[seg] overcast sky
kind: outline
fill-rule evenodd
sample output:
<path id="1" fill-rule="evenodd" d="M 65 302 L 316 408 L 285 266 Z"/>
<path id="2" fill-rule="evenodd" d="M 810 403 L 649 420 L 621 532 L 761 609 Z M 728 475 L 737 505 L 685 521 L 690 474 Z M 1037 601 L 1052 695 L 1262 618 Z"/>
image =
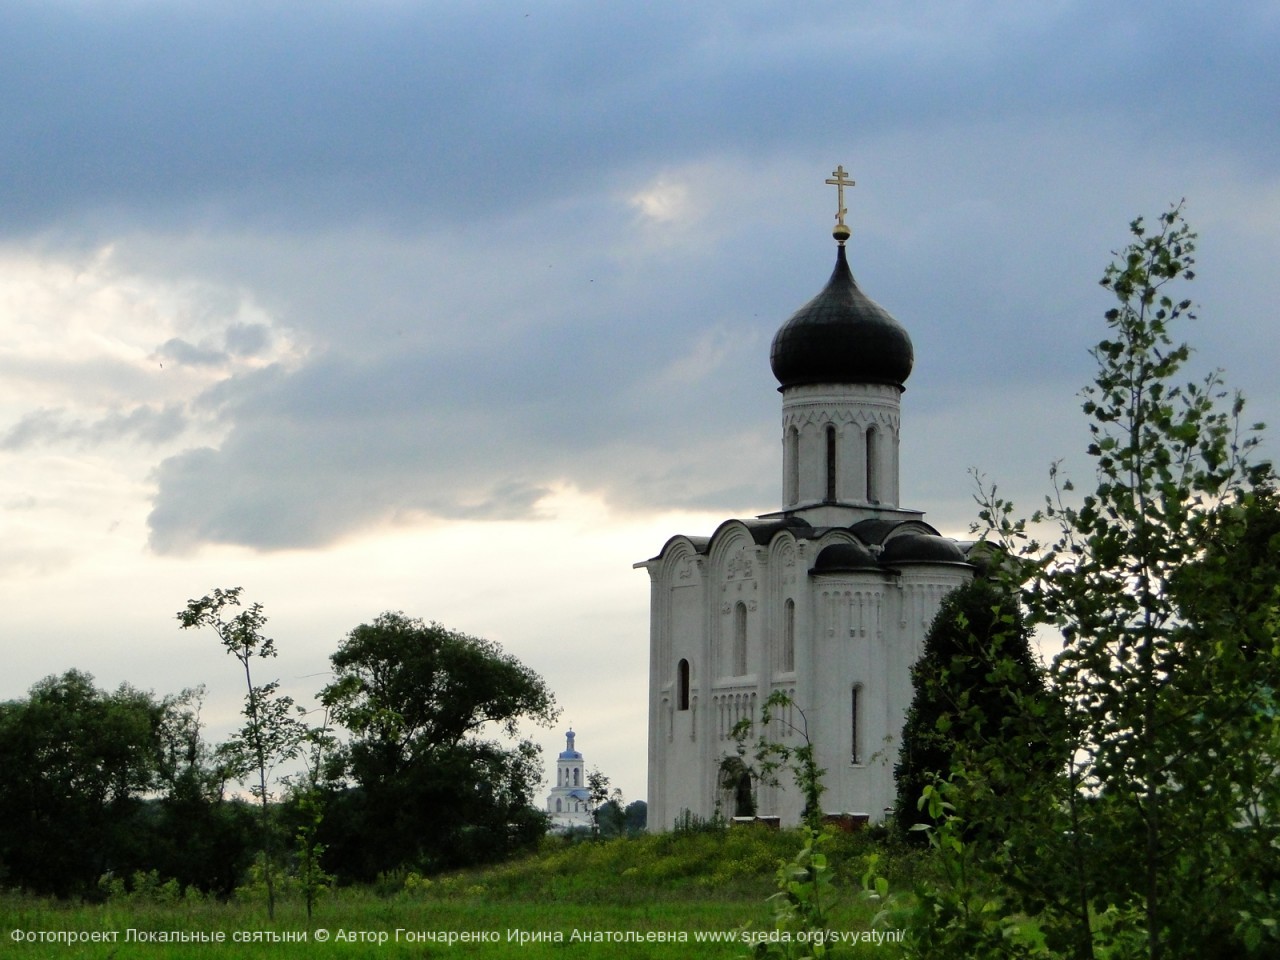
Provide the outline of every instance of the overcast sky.
<path id="1" fill-rule="evenodd" d="M 1280 4 L 1171 2 L 589 3 L 10 0 L 0 7 L 0 635 L 0 700 L 68 667 L 165 693 L 205 683 L 211 737 L 226 736 L 240 704 L 236 671 L 213 637 L 180 633 L 173 615 L 190 598 L 233 584 L 264 605 L 282 655 L 271 668 L 302 703 L 324 684 L 329 655 L 348 630 L 390 608 L 495 640 L 547 678 L 565 712 L 557 729 L 534 731 L 553 758 L 571 721 L 584 755 L 635 800 L 645 793 L 648 577 L 632 568 L 675 533 L 708 534 L 721 520 L 780 507 L 780 399 L 767 362 L 772 333 L 824 284 L 833 264 L 831 170 L 842 163 L 858 183 L 847 195 L 854 276 L 912 335 L 917 361 L 902 404 L 902 498 L 946 533 L 963 536 L 974 514 L 970 468 L 978 468 L 1031 511 L 1044 491 L 1050 461 L 1088 481 L 1079 400 L 1109 301 L 1095 282 L 1137 214 L 1152 219 L 1182 197 L 1200 239 L 1195 321 L 1176 332 L 1196 347 L 1189 377 L 1219 367 L 1250 398 L 1249 416 L 1280 425 L 1275 308 L 1280 291 Z"/>

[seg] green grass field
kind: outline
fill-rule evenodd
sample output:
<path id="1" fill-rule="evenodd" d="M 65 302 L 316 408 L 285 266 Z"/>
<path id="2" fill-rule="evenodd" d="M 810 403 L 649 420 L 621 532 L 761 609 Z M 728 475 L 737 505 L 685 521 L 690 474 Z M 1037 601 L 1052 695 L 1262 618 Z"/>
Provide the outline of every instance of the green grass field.
<path id="1" fill-rule="evenodd" d="M 773 927 L 770 903 L 778 861 L 791 856 L 801 843 L 797 834 L 740 828 L 723 833 L 670 834 L 568 846 L 549 841 L 537 855 L 497 867 L 434 878 L 391 877 L 377 887 L 328 892 L 308 922 L 301 900 L 291 896 L 278 903 L 274 922 L 268 921 L 265 903 L 256 897 L 226 903 L 174 896 L 174 890 L 154 889 L 97 903 L 64 903 L 12 894 L 0 898 L 0 930 L 4 956 L 77 958 L 138 957 L 411 957 L 630 958 L 737 957 L 747 954 L 747 936 L 767 936 Z M 839 837 L 830 853 L 840 896 L 830 912 L 829 929 L 860 937 L 870 929 L 877 905 L 857 894 L 867 840 Z M 891 942 L 856 944 L 839 956 L 893 958 L 900 953 Z M 890 869 L 905 875 L 916 866 L 905 853 Z"/>

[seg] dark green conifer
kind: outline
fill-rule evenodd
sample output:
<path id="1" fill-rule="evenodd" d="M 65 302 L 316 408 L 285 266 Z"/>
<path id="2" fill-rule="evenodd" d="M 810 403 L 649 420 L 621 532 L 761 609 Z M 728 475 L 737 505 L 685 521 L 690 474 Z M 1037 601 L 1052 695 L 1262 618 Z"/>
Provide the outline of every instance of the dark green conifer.
<path id="1" fill-rule="evenodd" d="M 914 697 L 905 722 L 895 774 L 897 785 L 894 820 L 904 834 L 916 824 L 929 822 L 927 813 L 918 806 L 925 785 L 950 776 L 954 764 L 963 764 L 967 777 L 985 777 L 984 789 L 997 791 L 1015 770 L 1019 777 L 1031 770 L 1052 771 L 1056 764 L 1050 755 L 1044 722 L 1048 714 L 1043 670 L 1031 651 L 1029 635 L 1017 602 L 992 582 L 979 577 L 947 595 L 928 631 L 922 656 L 912 669 Z M 986 758 L 986 769 L 973 767 L 973 759 Z M 1000 757 L 999 769 L 992 769 L 993 757 Z"/>

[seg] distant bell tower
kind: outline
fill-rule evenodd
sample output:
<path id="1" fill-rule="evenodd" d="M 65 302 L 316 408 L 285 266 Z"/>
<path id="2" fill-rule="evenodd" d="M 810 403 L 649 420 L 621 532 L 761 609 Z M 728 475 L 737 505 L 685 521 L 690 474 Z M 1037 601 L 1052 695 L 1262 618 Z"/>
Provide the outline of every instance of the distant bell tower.
<path id="1" fill-rule="evenodd" d="M 556 769 L 556 782 L 547 800 L 547 812 L 551 817 L 553 829 L 566 830 L 579 826 L 591 825 L 589 793 L 586 787 L 586 773 L 582 754 L 575 747 L 575 732 L 571 729 L 566 732 L 566 748 L 558 755 Z"/>

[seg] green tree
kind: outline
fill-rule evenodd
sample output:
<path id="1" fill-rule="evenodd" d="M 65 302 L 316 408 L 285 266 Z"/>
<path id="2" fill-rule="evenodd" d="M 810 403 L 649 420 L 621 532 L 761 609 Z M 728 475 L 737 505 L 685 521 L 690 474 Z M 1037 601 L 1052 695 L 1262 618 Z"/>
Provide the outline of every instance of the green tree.
<path id="1" fill-rule="evenodd" d="M 221 799 L 231 776 L 224 759 L 204 741 L 201 717 L 205 688 L 201 685 L 164 698 L 160 735 L 160 748 L 158 760 L 158 778 L 166 795 L 188 795 L 209 801 Z"/>
<path id="2" fill-rule="evenodd" d="M 221 896 L 229 896 L 252 861 L 255 820 L 252 809 L 241 800 L 226 797 L 226 784 L 234 778 L 225 751 L 216 750 L 204 740 L 201 716 L 204 688 L 197 687 L 163 699 L 157 786 L 160 796 L 151 802 L 147 815 L 136 827 L 141 847 L 137 863 L 130 869 L 153 870 L 161 877 L 175 879 L 182 888 L 195 888 Z"/>
<path id="3" fill-rule="evenodd" d="M 624 794 L 620 788 L 611 788 L 610 780 L 597 768 L 593 768 L 587 775 L 588 804 L 593 823 L 593 834 L 599 837 L 611 838 L 629 834 L 629 829 Z"/>
<path id="4" fill-rule="evenodd" d="M 753 764 L 746 764 L 747 742 L 758 724 L 750 718 L 737 722 L 730 735 L 737 743 L 736 756 L 749 778 L 773 785 L 778 785 L 778 771 L 788 770 L 804 801 L 802 819 L 811 831 L 818 832 L 822 819 L 821 796 L 826 790 L 823 780 L 826 770 L 817 766 L 815 746 L 810 740 L 806 713 L 784 691 L 775 691 L 762 704 L 758 725 L 759 735 L 752 750 Z M 800 718 L 800 724 L 791 726 L 802 742 L 795 747 L 769 739 L 768 732 L 776 719 L 783 723 L 783 712 L 789 710 Z M 720 769 L 722 778 L 726 769 L 723 761 Z M 737 765 L 729 763 L 730 770 Z"/>
<path id="5" fill-rule="evenodd" d="M 810 740 L 806 714 L 784 691 L 775 691 L 762 704 L 752 766 L 746 768 L 747 740 L 758 727 L 750 717 L 736 724 L 731 734 L 737 742 L 737 758 L 748 772 L 748 777 L 776 786 L 778 770 L 788 769 L 804 800 L 801 848 L 792 860 L 780 863 L 776 876 L 778 891 L 770 898 L 774 908 L 774 927 L 780 939 L 758 941 L 751 950 L 751 957 L 813 958 L 833 955 L 820 936 L 828 927 L 828 916 L 836 897 L 833 873 L 823 849 L 831 841 L 831 834 L 822 829 L 821 795 L 825 792 L 825 770 L 817 766 L 814 743 Z M 776 716 L 781 723 L 783 711 L 791 711 L 800 718 L 800 725 L 792 728 L 804 742 L 794 747 L 771 740 L 768 735 Z M 884 880 L 877 880 L 877 887 L 884 890 Z M 723 764 L 720 769 L 722 778 L 727 768 Z"/>
<path id="6" fill-rule="evenodd" d="M 636 800 L 626 805 L 624 812 L 624 828 L 627 835 L 634 836 L 643 833 L 647 827 L 647 803 L 643 800 Z"/>
<path id="7" fill-rule="evenodd" d="M 123 685 L 111 694 L 96 688 L 90 674 L 74 670 L 43 679 L 31 688 L 28 699 L 0 704 L 0 762 L 6 774 L 0 780 L 0 867 L 7 882 L 64 897 L 91 891 L 99 876 L 132 857 L 130 830 L 143 803 L 143 796 L 157 785 L 157 768 L 165 706 L 148 693 Z"/>
<path id="8" fill-rule="evenodd" d="M 351 874 L 362 878 L 403 865 L 426 868 L 492 859 L 540 837 L 546 819 L 533 808 L 533 797 L 541 782 L 540 748 L 526 739 L 509 746 L 483 737 L 491 730 L 515 740 L 521 721 L 550 724 L 558 714 L 553 695 L 536 673 L 491 642 L 390 611 L 352 630 L 331 658 L 335 678 L 320 694 L 335 720 L 353 734 L 345 755 L 347 770 L 359 786 L 356 792 L 340 799 L 334 826 L 348 825 L 330 834 L 330 850 Z M 341 835 L 360 838 L 355 844 Z"/>
<path id="9" fill-rule="evenodd" d="M 227 767 L 237 779 L 256 775 L 256 783 L 250 783 L 250 791 L 259 804 L 264 879 L 267 893 L 269 919 L 274 919 L 275 896 L 273 863 L 274 847 L 270 805 L 272 795 L 269 786 L 274 766 L 297 756 L 307 729 L 294 715 L 294 703 L 290 697 L 278 694 L 278 681 L 255 685 L 252 673 L 252 661 L 256 658 L 272 658 L 277 655 L 274 641 L 262 633 L 267 620 L 260 604 L 255 603 L 227 619 L 225 613 L 231 607 L 241 607 L 241 587 L 226 590 L 220 589 L 198 600 L 192 600 L 176 615 L 182 628 L 212 628 L 228 653 L 235 657 L 242 667 L 246 686 L 243 726 L 226 746 Z"/>
<path id="10" fill-rule="evenodd" d="M 1052 778 L 1066 758 L 1053 745 L 1049 725 L 1053 713 L 1042 670 L 1031 650 L 1030 637 L 1015 595 L 980 576 L 950 593 L 944 599 L 927 633 L 921 658 L 912 668 L 914 695 L 904 725 L 897 764 L 894 824 L 904 836 L 924 838 L 912 829 L 916 824 L 932 822 L 927 805 L 920 803 L 925 787 L 949 776 L 954 763 L 972 768 L 977 754 L 988 760 L 982 774 L 986 790 L 1005 791 L 1036 787 L 1034 780 Z"/>
<path id="11" fill-rule="evenodd" d="M 1280 711 L 1276 614 L 1277 567 L 1268 465 L 1250 462 L 1259 427 L 1242 428 L 1243 399 L 1224 390 L 1219 373 L 1185 384 L 1178 379 L 1191 351 L 1170 335 L 1170 324 L 1189 314 L 1190 302 L 1169 295 L 1175 279 L 1191 279 L 1195 238 L 1175 206 L 1151 232 L 1140 218 L 1131 224 L 1133 242 L 1107 270 L 1102 281 L 1119 303 L 1105 315 L 1109 332 L 1093 351 L 1099 371 L 1083 395 L 1097 480 L 1094 491 L 1071 503 L 1072 485 L 1052 472 L 1055 490 L 1029 525 L 993 489 L 981 493 L 983 523 L 1021 564 L 1012 564 L 1031 622 L 1054 625 L 1063 633 L 1063 650 L 1051 664 L 1050 681 L 1066 707 L 1064 774 L 1036 808 L 1025 808 L 1006 866 L 1057 947 L 1077 957 L 1140 957 L 1239 956 L 1256 949 L 1274 955 L 1280 890 L 1274 865 Z M 1053 531 L 1044 545 L 1031 538 L 1040 520 Z"/>
<path id="12" fill-rule="evenodd" d="M 592 830 L 593 836 L 599 836 L 601 832 L 601 816 L 602 810 L 609 800 L 610 794 L 610 782 L 607 776 L 597 768 L 593 768 L 588 773 L 586 779 L 587 799 L 588 807 L 592 820 Z"/>
<path id="13" fill-rule="evenodd" d="M 327 889 L 334 878 L 325 871 L 322 864 L 326 846 L 318 840 L 324 819 L 326 805 L 334 790 L 334 771 L 330 759 L 338 743 L 330 728 L 329 709 L 324 707 L 320 726 L 308 728 L 303 739 L 306 763 L 301 773 L 284 779 L 289 789 L 288 812 L 292 827 L 298 884 L 303 894 L 308 921 L 312 919 L 316 902 L 323 891 Z"/>

